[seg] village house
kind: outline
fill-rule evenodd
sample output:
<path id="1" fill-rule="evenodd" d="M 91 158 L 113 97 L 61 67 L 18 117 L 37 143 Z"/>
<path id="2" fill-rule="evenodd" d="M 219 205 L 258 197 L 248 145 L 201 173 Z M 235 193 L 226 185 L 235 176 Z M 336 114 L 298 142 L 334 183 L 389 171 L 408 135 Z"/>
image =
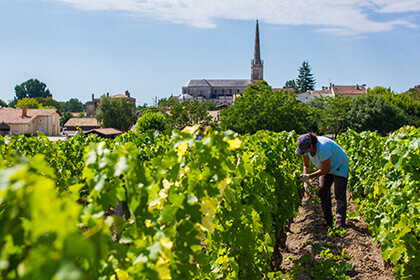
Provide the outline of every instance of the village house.
<path id="1" fill-rule="evenodd" d="M 100 99 L 97 98 L 96 99 L 94 94 L 92 94 L 92 101 L 87 102 L 86 105 L 86 115 L 88 118 L 92 118 L 96 116 L 96 111 L 98 108 L 100 103 Z M 111 96 L 107 92 L 106 97 L 117 98 L 124 98 L 128 101 L 135 104 L 136 103 L 136 99 L 130 96 L 130 92 L 128 90 L 124 92 L 126 93 L 124 94 L 119 94 Z"/>
<path id="2" fill-rule="evenodd" d="M 301 101 L 303 102 L 307 102 L 315 98 L 320 97 L 332 97 L 334 96 L 332 91 L 331 88 L 327 87 L 322 87 L 322 89 L 320 90 L 308 90 L 308 91 L 303 93 L 299 93 L 296 95 L 296 99 Z"/>
<path id="3" fill-rule="evenodd" d="M 85 135 L 95 134 L 99 136 L 100 137 L 108 139 L 112 139 L 121 134 L 124 133 L 124 132 L 114 128 L 97 128 L 95 129 L 94 129 L 84 132 Z"/>
<path id="4" fill-rule="evenodd" d="M 337 95 L 353 97 L 356 97 L 367 93 L 366 84 L 358 85 L 359 84 L 353 85 L 343 85 L 343 86 L 331 84 L 331 89 L 332 93 L 335 97 Z"/>
<path id="5" fill-rule="evenodd" d="M 21 108 L 17 107 L 18 108 L 0 108 L 0 133 L 3 135 L 37 134 L 37 132 L 41 132 L 48 136 L 58 136 L 60 132 L 60 113 L 55 109 L 28 109 L 25 107 Z"/>
<path id="6" fill-rule="evenodd" d="M 359 84 L 353 85 L 337 85 L 331 84 L 330 87 L 324 87 L 320 90 L 309 90 L 303 93 L 298 93 L 296 96 L 297 99 L 303 102 L 307 102 L 317 97 L 332 97 L 340 95 L 341 96 L 355 97 L 360 96 L 367 93 L 366 84 L 358 85 Z"/>
<path id="7" fill-rule="evenodd" d="M 96 118 L 70 118 L 63 126 L 67 134 L 75 134 L 79 129 L 83 131 L 81 132 L 86 132 L 90 130 L 95 129 L 100 127 Z"/>

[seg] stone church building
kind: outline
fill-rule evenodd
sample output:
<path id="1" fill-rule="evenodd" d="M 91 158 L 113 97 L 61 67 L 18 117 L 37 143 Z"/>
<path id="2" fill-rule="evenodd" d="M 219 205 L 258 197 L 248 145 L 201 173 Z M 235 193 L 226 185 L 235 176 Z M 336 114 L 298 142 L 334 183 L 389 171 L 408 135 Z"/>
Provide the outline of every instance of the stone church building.
<path id="1" fill-rule="evenodd" d="M 237 93 L 244 92 L 248 85 L 257 81 L 263 80 L 263 62 L 261 59 L 260 49 L 259 28 L 258 19 L 256 25 L 254 52 L 254 58 L 251 62 L 251 79 L 201 79 L 189 80 L 182 88 L 182 94 L 177 97 L 179 103 L 186 100 L 198 100 L 202 101 L 206 100 L 210 100 L 214 102 L 218 105 L 232 105 Z"/>

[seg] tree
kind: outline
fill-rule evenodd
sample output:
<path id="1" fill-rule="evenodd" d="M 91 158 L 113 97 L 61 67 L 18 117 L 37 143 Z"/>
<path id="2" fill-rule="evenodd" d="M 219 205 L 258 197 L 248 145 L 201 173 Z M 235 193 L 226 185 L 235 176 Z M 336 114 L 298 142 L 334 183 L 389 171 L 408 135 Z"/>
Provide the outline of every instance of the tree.
<path id="1" fill-rule="evenodd" d="M 54 108 L 59 110 L 60 108 L 60 103 L 52 98 L 53 97 L 37 97 L 36 100 L 41 104 L 42 108 Z"/>
<path id="2" fill-rule="evenodd" d="M 384 98 L 387 102 L 400 108 L 404 111 L 409 125 L 413 125 L 417 127 L 420 126 L 420 89 L 411 89 L 404 93 L 396 94 L 389 89 L 382 87 L 377 86 L 372 89 L 368 88 L 369 95 L 379 96 Z"/>
<path id="3" fill-rule="evenodd" d="M 73 115 L 69 112 L 65 112 L 62 115 L 61 119 L 60 117 L 60 125 L 63 126 L 64 126 L 64 125 L 69 119 L 73 118 Z"/>
<path id="4" fill-rule="evenodd" d="M 39 81 L 39 80 L 35 79 L 31 79 L 19 85 L 16 85 L 15 88 L 16 97 L 17 99 L 21 99 L 26 97 L 31 98 L 35 98 L 40 97 L 45 98 L 50 97 L 52 96 L 50 92 L 45 83 Z"/>
<path id="5" fill-rule="evenodd" d="M 38 109 L 42 107 L 42 105 L 34 98 L 30 98 L 26 97 L 22 99 L 20 99 L 18 100 L 16 106 L 18 106 L 22 108 L 25 107 L 29 109 Z"/>
<path id="6" fill-rule="evenodd" d="M 75 98 L 71 98 L 71 99 L 65 102 L 60 102 L 60 111 L 63 112 L 83 112 L 84 110 L 84 106 L 82 102 L 79 99 Z"/>
<path id="7" fill-rule="evenodd" d="M 0 99 L 0 107 L 8 107 L 7 103 L 4 101 Z"/>
<path id="8" fill-rule="evenodd" d="M 321 112 L 318 122 L 319 131 L 323 133 L 332 133 L 335 137 L 346 130 L 348 126 L 348 117 L 349 105 L 351 101 L 350 97 L 338 96 L 333 97 L 327 97 L 326 99 L 325 106 Z"/>
<path id="9" fill-rule="evenodd" d="M 148 108 L 148 105 L 149 104 L 145 103 L 142 105 L 137 106 L 137 109 L 138 111 L 144 109 Z"/>
<path id="10" fill-rule="evenodd" d="M 297 81 L 297 86 L 298 92 L 305 92 L 309 90 L 314 90 L 316 82 L 314 81 L 317 81 L 313 78 L 313 74 L 311 72 L 312 69 L 309 65 L 308 61 L 304 61 L 301 67 L 298 69 L 299 73 Z"/>
<path id="11" fill-rule="evenodd" d="M 247 133 L 252 134 L 260 130 L 268 130 L 278 132 L 285 130 L 289 131 L 294 130 L 300 133 L 305 132 L 306 128 L 304 124 L 304 120 L 307 112 L 303 103 L 296 100 L 295 95 L 280 91 L 273 92 L 271 87 L 264 81 L 260 81 L 248 86 L 244 93 L 237 97 L 233 105 L 221 111 L 220 115 L 221 125 L 222 129 L 230 129 L 243 134 Z"/>
<path id="12" fill-rule="evenodd" d="M 383 135 L 396 130 L 403 126 L 409 124 L 403 110 L 395 105 L 388 103 L 383 96 L 365 95 L 356 98 L 352 98 L 349 107 L 348 115 L 349 127 L 359 132 L 368 130 L 371 131 L 376 131 Z"/>
<path id="13" fill-rule="evenodd" d="M 99 123 L 101 123 L 101 127 L 106 128 L 115 128 L 120 130 L 125 131 L 129 130 L 136 122 L 137 118 L 135 114 L 135 104 L 131 102 L 124 98 L 117 98 L 107 97 L 103 95 L 100 99 L 100 103 L 98 107 L 96 117 Z"/>
<path id="14" fill-rule="evenodd" d="M 150 112 L 145 112 L 138 121 L 137 123 L 136 130 L 138 132 L 145 132 L 148 130 L 158 130 L 162 132 L 163 132 L 167 129 L 164 115 L 162 113 Z"/>
<path id="15" fill-rule="evenodd" d="M 286 80 L 285 87 L 286 88 L 290 88 L 297 89 L 297 85 L 295 80 L 288 80 L 287 82 Z"/>
<path id="16" fill-rule="evenodd" d="M 199 124 L 202 128 L 208 126 L 215 127 L 215 123 L 212 118 L 208 113 L 205 103 L 200 102 L 196 100 L 192 101 L 187 100 L 180 103 L 175 103 L 170 109 L 170 114 L 167 114 L 165 119 L 169 129 L 182 129 L 187 126 L 191 126 L 197 124 Z"/>
<path id="17" fill-rule="evenodd" d="M 164 98 L 160 99 L 158 103 L 158 107 L 170 107 L 177 103 L 176 98 L 174 97 L 167 97 L 169 98 Z"/>

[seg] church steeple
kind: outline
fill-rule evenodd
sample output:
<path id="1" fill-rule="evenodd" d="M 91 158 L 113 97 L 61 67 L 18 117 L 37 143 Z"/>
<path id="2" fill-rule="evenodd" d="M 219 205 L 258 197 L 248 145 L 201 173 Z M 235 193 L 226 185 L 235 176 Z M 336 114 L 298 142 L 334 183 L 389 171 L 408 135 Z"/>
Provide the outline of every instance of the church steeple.
<path id="1" fill-rule="evenodd" d="M 263 64 L 261 59 L 260 50 L 259 28 L 258 20 L 257 19 L 256 24 L 255 42 L 254 49 L 254 59 L 252 60 L 251 73 L 251 82 L 253 83 L 257 81 L 263 80 Z"/>

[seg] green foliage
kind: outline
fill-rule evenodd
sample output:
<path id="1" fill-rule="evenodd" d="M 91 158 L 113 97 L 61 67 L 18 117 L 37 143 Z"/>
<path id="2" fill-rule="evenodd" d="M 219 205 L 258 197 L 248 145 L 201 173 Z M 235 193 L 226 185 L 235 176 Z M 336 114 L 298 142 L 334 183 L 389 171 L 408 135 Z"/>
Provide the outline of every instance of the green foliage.
<path id="1" fill-rule="evenodd" d="M 30 98 L 35 98 L 39 97 L 44 98 L 50 97 L 52 96 L 50 92 L 47 88 L 46 84 L 36 79 L 29 79 L 29 80 L 25 82 L 20 85 L 16 85 L 15 88 L 16 97 L 17 99 Z"/>
<path id="2" fill-rule="evenodd" d="M 8 104 L 4 101 L 0 99 L 0 108 L 3 107 L 8 107 Z"/>
<path id="3" fill-rule="evenodd" d="M 370 95 L 364 95 L 359 97 L 351 99 L 348 112 L 348 123 L 351 128 L 359 132 L 364 131 L 377 131 L 383 135 L 398 129 L 406 124 L 406 119 L 403 111 L 395 105 L 390 104 L 382 97 Z"/>
<path id="4" fill-rule="evenodd" d="M 203 103 L 203 104 L 207 111 L 208 110 L 216 110 L 216 103 L 210 100 L 205 100 Z"/>
<path id="5" fill-rule="evenodd" d="M 198 125 L 202 128 L 208 126 L 215 127 L 215 123 L 212 118 L 208 113 L 205 103 L 200 102 L 196 100 L 192 101 L 187 100 L 180 103 L 174 103 L 170 109 L 170 113 L 165 115 L 166 125 L 171 129 L 182 129 L 187 126 Z"/>
<path id="6" fill-rule="evenodd" d="M 420 240 L 420 195 L 420 128 L 404 127 L 386 137 L 380 137 L 377 133 L 365 132 L 358 134 L 353 131 L 339 137 L 338 142 L 346 151 L 349 156 L 350 164 L 350 170 L 349 185 L 353 186 L 353 195 L 358 203 L 358 209 L 370 226 L 370 230 L 376 240 L 381 243 L 383 258 L 395 265 L 397 279 L 420 279 L 420 253 L 418 245 Z"/>
<path id="7" fill-rule="evenodd" d="M 178 279 L 256 279 L 275 277 L 279 273 L 271 271 L 271 258 L 279 233 L 275 228 L 281 228 L 298 212 L 300 185 L 295 178 L 302 161 L 293 153 L 297 137 L 296 133 L 260 131 L 254 135 L 237 136 L 231 131 L 220 132 L 209 129 L 201 131 L 196 126 L 173 132 L 172 137 L 152 131 L 141 133 L 128 132 L 112 140 L 103 140 L 95 136 L 77 135 L 65 141 L 50 142 L 45 136 L 35 137 L 14 136 L 6 138 L 0 137 L 0 274 L 2 279 Z M 419 240 L 420 132 L 418 128 L 406 127 L 385 138 L 371 132 L 357 133 L 352 130 L 336 139 L 349 155 L 351 172 L 349 179 L 360 212 L 369 224 L 371 232 L 381 244 L 383 257 L 394 264 L 398 278 L 419 279 Z M 320 255 L 307 269 L 308 258 L 299 260 L 290 273 L 304 271 L 314 279 L 346 279 L 346 274 L 352 267 L 345 262 L 350 256 L 343 251 L 337 256 L 325 247 Z M 121 218 L 111 214 L 121 200 L 126 208 Z"/>
<path id="8" fill-rule="evenodd" d="M 309 65 L 308 61 L 304 61 L 301 66 L 298 70 L 299 72 L 297 80 L 296 79 L 298 93 L 299 92 L 305 92 L 309 90 L 314 90 L 316 82 L 317 81 L 313 78 L 313 74 L 311 73 L 312 69 Z"/>
<path id="9" fill-rule="evenodd" d="M 0 222 L 0 275 L 5 279 L 163 279 L 235 279 L 239 278 L 254 279 L 270 271 L 270 261 L 276 237 L 273 222 L 280 227 L 298 212 L 300 184 L 296 182 L 294 172 L 301 163 L 290 147 L 296 145 L 297 134 L 261 132 L 253 137 L 238 139 L 232 132 L 200 131 L 196 125 L 181 131 L 174 131 L 172 138 L 156 133 L 126 133 L 113 140 L 102 142 L 96 137 L 85 137 L 78 135 L 66 141 L 49 142 L 46 137 L 30 138 L 12 136 L 8 144 L 0 137 Z M 126 210 L 122 219 L 108 213 L 120 200 L 124 202 Z"/>
<path id="10" fill-rule="evenodd" d="M 61 119 L 60 117 L 60 126 L 64 126 L 64 125 L 69 119 L 73 118 L 73 115 L 69 112 L 64 112 L 62 115 Z"/>
<path id="11" fill-rule="evenodd" d="M 249 85 L 245 92 L 236 98 L 234 105 L 222 110 L 220 116 L 222 129 L 230 129 L 242 134 L 248 133 L 252 134 L 260 130 L 268 130 L 278 132 L 285 130 L 288 131 L 294 130 L 300 133 L 306 131 L 304 124 L 304 119 L 306 112 L 303 104 L 297 101 L 294 94 L 290 94 L 282 91 L 273 92 L 270 86 L 264 80 L 253 84 Z"/>
<path id="12" fill-rule="evenodd" d="M 65 102 L 60 102 L 59 104 L 59 108 L 61 112 L 83 112 L 85 107 L 81 101 L 76 98 L 71 98 L 71 99 Z"/>
<path id="13" fill-rule="evenodd" d="M 176 97 L 171 97 L 167 98 L 164 98 L 160 99 L 158 103 L 158 107 L 170 107 L 177 103 L 176 99 L 174 98 Z"/>
<path id="14" fill-rule="evenodd" d="M 37 97 L 36 100 L 41 104 L 42 108 L 58 109 L 59 111 L 60 107 L 60 103 L 52 98 L 53 97 Z"/>
<path id="15" fill-rule="evenodd" d="M 345 236 L 347 232 L 344 228 L 337 227 L 333 227 L 328 229 L 328 236 L 333 237 L 343 237 Z"/>
<path id="16" fill-rule="evenodd" d="M 398 107 L 403 110 L 407 120 L 406 124 L 411 125 L 418 127 L 420 126 L 420 89 L 411 89 L 405 93 L 397 94 L 394 93 L 389 90 L 382 87 L 377 87 L 368 90 L 369 95 L 374 95 L 383 97 L 387 102 Z"/>
<path id="17" fill-rule="evenodd" d="M 287 82 L 286 80 L 285 87 L 286 88 L 290 88 L 297 89 L 298 85 L 297 87 L 297 84 L 295 80 L 288 80 Z"/>
<path id="18" fill-rule="evenodd" d="M 136 130 L 136 131 L 140 132 L 144 132 L 148 130 L 157 130 L 163 132 L 166 130 L 165 118 L 163 114 L 159 113 L 149 112 L 145 112 L 140 118 L 137 123 Z"/>
<path id="19" fill-rule="evenodd" d="M 336 136 L 344 132 L 349 128 L 359 131 L 376 131 L 383 135 L 396 130 L 405 125 L 409 125 L 417 123 L 415 114 L 407 108 L 415 108 L 408 105 L 406 107 L 397 100 L 409 99 L 403 95 L 396 95 L 381 87 L 376 87 L 370 90 L 370 94 L 352 98 L 340 96 L 330 97 L 320 97 L 313 99 L 308 103 L 307 126 L 310 130 L 325 134 L 333 134 Z M 417 101 L 411 100 L 413 104 Z"/>
<path id="20" fill-rule="evenodd" d="M 136 106 L 138 107 L 136 109 L 139 111 L 143 109 L 145 109 L 149 107 L 147 103 L 143 103 L 143 105 Z"/>
<path id="21" fill-rule="evenodd" d="M 334 255 L 328 247 L 327 249 L 321 251 L 318 258 L 312 261 L 311 260 L 309 255 L 306 255 L 294 261 L 294 265 L 286 275 L 288 279 L 292 280 L 297 279 L 301 279 L 302 275 L 305 274 L 309 276 L 311 280 L 312 279 L 322 280 L 327 279 L 347 280 L 351 278 L 347 274 L 353 270 L 353 266 L 349 264 L 344 260 L 348 260 L 352 257 L 349 254 L 345 253 L 345 249 L 343 249 L 340 255 Z"/>
<path id="22" fill-rule="evenodd" d="M 137 118 L 135 114 L 135 107 L 134 103 L 130 102 L 124 98 L 114 98 L 110 97 L 102 96 L 96 113 L 96 117 L 101 126 L 105 128 L 115 128 L 120 130 L 125 131 L 129 130 L 136 122 Z"/>
<path id="23" fill-rule="evenodd" d="M 58 109 L 60 104 L 56 101 L 51 98 L 53 97 L 41 98 L 32 98 L 24 97 L 26 98 L 18 99 L 16 105 L 22 108 L 25 107 L 29 109 Z"/>
<path id="24" fill-rule="evenodd" d="M 22 108 L 25 107 L 29 109 L 39 109 L 43 106 L 34 98 L 30 98 L 24 97 L 26 98 L 19 99 L 17 102 L 16 106 L 18 106 Z"/>
<path id="25" fill-rule="evenodd" d="M 350 97 L 337 96 L 325 98 L 325 101 L 323 110 L 319 111 L 319 116 L 318 124 L 320 132 L 325 134 L 329 133 L 334 134 L 335 138 L 339 134 L 345 131 L 349 125 L 349 115 L 350 105 L 352 101 Z"/>

